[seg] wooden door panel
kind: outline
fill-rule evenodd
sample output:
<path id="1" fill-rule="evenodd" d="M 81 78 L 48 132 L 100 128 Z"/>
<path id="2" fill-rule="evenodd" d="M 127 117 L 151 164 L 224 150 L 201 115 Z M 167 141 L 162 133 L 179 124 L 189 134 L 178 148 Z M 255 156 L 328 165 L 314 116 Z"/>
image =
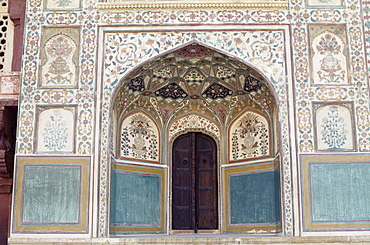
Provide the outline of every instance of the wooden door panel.
<path id="1" fill-rule="evenodd" d="M 173 181 L 172 188 L 172 229 L 218 229 L 218 223 L 217 184 L 217 150 L 214 140 L 208 136 L 198 133 L 190 133 L 176 138 L 173 148 L 173 163 L 172 177 Z"/>
<path id="2" fill-rule="evenodd" d="M 174 229 L 191 229 L 193 225 L 192 210 L 191 202 L 192 198 L 192 180 L 191 154 L 191 137 L 182 137 L 177 140 L 174 145 L 173 154 L 173 166 L 172 177 L 173 181 L 172 188 L 172 210 L 173 219 L 172 225 Z"/>
<path id="3" fill-rule="evenodd" d="M 197 161 L 196 165 L 197 173 L 197 197 L 198 225 L 198 229 L 218 229 L 217 206 L 217 172 L 216 151 L 216 147 L 214 141 L 210 137 L 200 134 L 197 138 L 196 157 Z"/>

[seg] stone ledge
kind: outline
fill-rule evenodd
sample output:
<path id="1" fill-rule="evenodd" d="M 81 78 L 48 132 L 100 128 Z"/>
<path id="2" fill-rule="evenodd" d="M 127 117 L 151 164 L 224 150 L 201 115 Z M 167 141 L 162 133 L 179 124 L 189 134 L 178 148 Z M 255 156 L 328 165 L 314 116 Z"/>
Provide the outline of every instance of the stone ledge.
<path id="1" fill-rule="evenodd" d="M 221 236 L 215 235 L 216 236 L 209 235 L 202 237 L 191 237 L 191 235 L 186 235 L 182 236 L 170 236 L 148 237 L 113 238 L 72 239 L 62 238 L 37 238 L 33 239 L 29 238 L 25 239 L 19 238 L 9 238 L 9 245 L 31 244 L 50 245 L 68 244 L 91 245 L 116 244 L 134 245 L 143 244 L 147 245 L 152 244 L 181 245 L 185 244 L 189 245 L 191 244 L 198 245 L 215 245 L 222 244 L 226 245 L 261 244 L 278 244 L 282 245 L 295 244 L 302 244 L 306 245 L 313 244 L 362 244 L 360 245 L 370 244 L 370 236 L 334 236 L 330 237 L 328 236 L 320 237 L 322 236 L 308 237 L 255 237 L 239 236 L 228 237 L 225 235 Z"/>
<path id="2" fill-rule="evenodd" d="M 222 2 L 216 1 L 206 1 L 202 2 L 192 1 L 144 1 L 136 2 L 138 1 L 112 2 L 107 3 L 105 2 L 100 2 L 98 6 L 100 10 L 120 10 L 155 9 L 161 9 L 159 10 L 168 9 L 254 9 L 263 10 L 267 9 L 269 10 L 288 9 L 288 1 L 257 1 L 253 2 L 247 1 L 229 1 L 227 0 Z"/>

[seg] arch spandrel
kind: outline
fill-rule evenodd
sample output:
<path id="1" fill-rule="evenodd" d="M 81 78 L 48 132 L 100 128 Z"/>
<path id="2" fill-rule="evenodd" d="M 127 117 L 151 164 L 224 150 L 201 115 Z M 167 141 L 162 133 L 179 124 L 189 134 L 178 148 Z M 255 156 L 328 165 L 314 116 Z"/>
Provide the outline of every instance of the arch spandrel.
<path id="1" fill-rule="evenodd" d="M 141 110 L 145 111 L 147 113 L 152 117 L 153 117 L 154 121 L 160 125 L 161 125 L 161 118 L 159 117 L 157 109 L 155 105 L 154 106 L 150 98 L 151 97 L 144 97 L 138 96 L 140 97 L 132 98 L 132 99 L 131 105 L 130 103 L 121 114 L 122 115 L 124 115 L 128 113 L 129 112 L 140 109 Z"/>

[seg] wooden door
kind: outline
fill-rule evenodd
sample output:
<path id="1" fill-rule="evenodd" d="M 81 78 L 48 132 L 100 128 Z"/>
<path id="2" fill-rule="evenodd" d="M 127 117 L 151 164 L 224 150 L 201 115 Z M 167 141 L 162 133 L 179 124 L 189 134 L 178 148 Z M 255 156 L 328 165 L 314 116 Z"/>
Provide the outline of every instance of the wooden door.
<path id="1" fill-rule="evenodd" d="M 209 136 L 199 133 L 188 133 L 177 138 L 174 143 L 173 147 L 172 170 L 172 230 L 178 230 L 218 229 L 217 180 L 217 153 L 215 141 Z"/>

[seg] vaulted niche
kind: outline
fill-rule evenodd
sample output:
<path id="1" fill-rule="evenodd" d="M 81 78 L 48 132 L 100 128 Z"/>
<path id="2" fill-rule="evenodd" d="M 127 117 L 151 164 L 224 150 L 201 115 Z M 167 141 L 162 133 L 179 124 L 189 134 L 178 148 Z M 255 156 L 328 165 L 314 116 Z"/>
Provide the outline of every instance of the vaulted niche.
<path id="1" fill-rule="evenodd" d="M 210 229 L 214 232 L 229 233 L 279 233 L 281 228 L 280 183 L 279 171 L 280 165 L 279 156 L 277 108 L 274 95 L 266 79 L 254 68 L 234 58 L 197 43 L 190 44 L 155 58 L 137 68 L 123 79 L 115 93 L 112 117 L 112 162 L 110 224 L 110 234 L 115 235 L 134 233 L 172 233 L 182 229 Z M 190 157 L 173 156 L 174 152 L 182 152 L 176 148 L 181 137 L 191 137 L 206 137 L 213 145 L 214 173 L 209 175 L 216 181 L 213 185 L 215 207 L 212 216 L 216 217 L 212 224 L 203 226 L 195 223 L 198 218 L 186 217 L 192 225 L 183 225 L 176 221 L 176 214 L 172 207 L 181 208 L 181 204 L 174 203 L 182 195 L 180 190 L 192 187 L 181 187 L 182 183 L 194 183 L 189 186 L 201 186 L 195 176 L 191 181 L 173 182 L 171 178 L 185 168 L 176 162 L 191 163 Z M 202 172 L 201 161 L 194 160 L 194 171 Z M 193 155 L 202 157 L 201 153 Z"/>

